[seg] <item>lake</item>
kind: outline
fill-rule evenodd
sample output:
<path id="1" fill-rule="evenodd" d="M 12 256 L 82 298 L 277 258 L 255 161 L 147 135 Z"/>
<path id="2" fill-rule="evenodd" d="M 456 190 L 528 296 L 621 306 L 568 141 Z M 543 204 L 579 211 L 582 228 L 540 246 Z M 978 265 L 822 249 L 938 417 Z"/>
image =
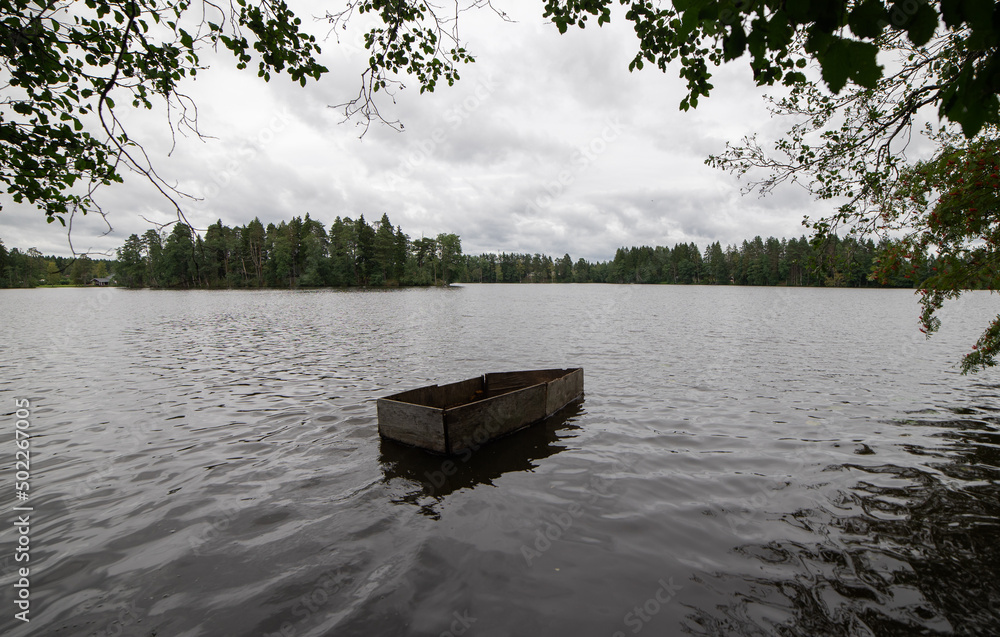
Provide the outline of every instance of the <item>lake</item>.
<path id="1" fill-rule="evenodd" d="M 959 375 L 955 365 L 999 307 L 990 293 L 970 293 L 944 312 L 942 333 L 927 341 L 919 331 L 913 291 L 596 285 L 490 285 L 375 291 L 131 291 L 115 289 L 0 290 L 3 495 L 0 558 L 5 584 L 0 632 L 13 636 L 363 636 L 868 635 L 988 635 L 1000 629 L 1000 374 Z M 495 371 L 574 366 L 586 369 L 585 400 L 544 423 L 496 442 L 445 466 L 442 458 L 378 439 L 374 400 L 390 393 Z M 30 506 L 30 625 L 15 619 L 17 527 L 14 506 Z M 15 398 L 30 401 L 30 498 L 15 500 Z"/>

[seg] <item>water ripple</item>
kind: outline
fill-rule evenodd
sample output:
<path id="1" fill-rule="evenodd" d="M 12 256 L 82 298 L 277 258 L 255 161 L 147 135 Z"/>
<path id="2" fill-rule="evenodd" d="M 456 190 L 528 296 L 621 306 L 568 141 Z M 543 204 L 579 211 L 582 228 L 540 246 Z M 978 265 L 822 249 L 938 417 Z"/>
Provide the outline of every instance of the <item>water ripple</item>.
<path id="1" fill-rule="evenodd" d="M 0 399 L 10 423 L 12 398 L 26 396 L 33 402 L 32 635 L 272 636 L 441 635 L 460 625 L 479 635 L 608 635 L 633 633 L 711 635 L 988 635 L 1000 625 L 1000 383 L 995 373 L 963 378 L 950 365 L 995 311 L 990 295 L 972 294 L 931 341 L 914 338 L 914 298 L 906 291 L 708 288 L 653 286 L 495 286 L 439 290 L 166 292 L 110 290 L 0 291 L 0 322 L 11 336 L 0 365 Z M 377 438 L 374 399 L 402 389 L 471 377 L 487 371 L 570 365 L 586 367 L 586 400 L 557 417 L 451 462 Z M 8 614 L 0 617 L 3 635 L 28 635 Z M 52 315 L 77 332 L 50 327 Z"/>

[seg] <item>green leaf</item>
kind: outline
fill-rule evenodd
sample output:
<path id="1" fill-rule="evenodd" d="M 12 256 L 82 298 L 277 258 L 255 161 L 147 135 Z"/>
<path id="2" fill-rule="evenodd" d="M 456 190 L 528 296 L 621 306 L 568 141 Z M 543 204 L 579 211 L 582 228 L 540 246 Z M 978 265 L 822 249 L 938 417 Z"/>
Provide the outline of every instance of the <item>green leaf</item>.
<path id="1" fill-rule="evenodd" d="M 963 22 L 962 0 L 941 0 L 940 4 L 942 17 L 946 26 L 952 28 L 959 26 Z"/>
<path id="2" fill-rule="evenodd" d="M 967 23 L 977 31 L 989 31 L 993 30 L 993 18 L 995 10 L 995 3 L 991 0 L 962 0 L 962 12 Z"/>
<path id="3" fill-rule="evenodd" d="M 730 31 L 723 40 L 724 58 L 727 61 L 736 59 L 742 56 L 746 50 L 747 40 L 745 32 L 741 23 L 735 22 Z"/>
<path id="4" fill-rule="evenodd" d="M 787 86 L 791 86 L 795 84 L 804 84 L 807 80 L 806 76 L 800 72 L 793 72 L 785 75 L 783 82 L 783 84 Z"/>
<path id="5" fill-rule="evenodd" d="M 832 92 L 839 93 L 844 87 L 849 79 L 861 86 L 868 88 L 873 88 L 882 74 L 877 62 L 878 47 L 871 43 L 854 41 L 835 37 L 824 53 L 816 54 L 822 66 L 822 76 Z"/>
<path id="6" fill-rule="evenodd" d="M 920 3 L 915 13 L 906 21 L 906 28 L 909 38 L 914 45 L 921 46 L 927 43 L 934 34 L 939 24 L 938 16 L 935 10 L 931 8 L 928 4 Z"/>
<path id="7" fill-rule="evenodd" d="M 832 33 L 841 25 L 841 20 L 845 12 L 846 0 L 825 0 L 823 1 L 814 1 L 808 2 L 808 12 L 810 21 L 814 22 L 815 26 L 822 30 Z"/>
<path id="8" fill-rule="evenodd" d="M 852 66 L 851 79 L 857 84 L 866 88 L 874 88 L 882 75 L 882 70 L 877 61 L 877 56 L 879 49 L 875 44 L 863 42 L 851 42 L 851 62 Z"/>
<path id="9" fill-rule="evenodd" d="M 851 52 L 846 40 L 836 37 L 819 59 L 822 69 L 822 75 L 823 79 L 834 94 L 839 93 L 845 86 L 851 74 Z"/>
<path id="10" fill-rule="evenodd" d="M 881 0 L 866 0 L 860 4 L 856 5 L 850 14 L 848 22 L 852 32 L 858 37 L 873 39 L 877 37 L 882 33 L 884 26 L 888 24 L 888 13 Z"/>
<path id="11" fill-rule="evenodd" d="M 810 4 L 809 0 L 786 0 L 785 5 L 785 10 L 792 22 L 799 24 L 806 24 L 810 22 Z"/>

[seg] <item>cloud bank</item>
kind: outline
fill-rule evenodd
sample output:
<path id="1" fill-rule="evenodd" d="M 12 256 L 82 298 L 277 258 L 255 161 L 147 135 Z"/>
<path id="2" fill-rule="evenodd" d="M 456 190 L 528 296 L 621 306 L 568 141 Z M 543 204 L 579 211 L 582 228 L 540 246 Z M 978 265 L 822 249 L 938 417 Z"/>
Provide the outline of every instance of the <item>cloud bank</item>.
<path id="1" fill-rule="evenodd" d="M 331 107 L 355 96 L 368 57 L 360 45 L 361 23 L 324 43 L 321 61 L 332 71 L 320 81 L 302 87 L 279 75 L 266 84 L 252 72 L 239 72 L 225 52 L 204 56 L 212 67 L 183 88 L 198 103 L 200 131 L 210 138 L 179 137 L 174 149 L 164 110 L 126 113 L 131 136 L 143 143 L 162 177 L 200 200 L 183 202 L 187 218 L 199 229 L 217 221 L 239 226 L 257 217 L 267 224 L 307 213 L 328 225 L 339 215 L 376 220 L 385 212 L 413 238 L 451 232 L 461 235 L 464 252 L 535 252 L 593 260 L 609 260 L 619 246 L 733 243 L 758 235 L 791 237 L 803 234 L 802 216 L 825 214 L 829 208 L 811 201 L 801 189 L 791 187 L 765 199 L 741 196 L 739 183 L 729 175 L 703 165 L 705 157 L 747 134 L 780 135 L 782 122 L 772 121 L 744 63 L 717 69 L 714 94 L 691 112 L 677 110 L 685 85 L 672 72 L 627 71 L 638 42 L 623 19 L 562 35 L 540 18 L 541 7 L 512 9 L 513 24 L 486 12 L 464 14 L 461 33 L 478 62 L 462 69 L 458 84 L 420 95 L 414 84 L 379 105 L 385 116 L 403 122 L 403 132 L 375 125 L 361 138 L 362 127 Z M 113 251 L 132 233 L 140 234 L 152 226 L 142 218 L 165 223 L 173 218 L 172 206 L 139 176 L 128 175 L 125 184 L 103 190 L 98 197 L 114 230 L 94 216 L 74 219 L 73 243 L 76 250 Z M 35 247 L 47 254 L 69 254 L 65 234 L 35 209 L 5 199 L 0 217 L 0 236 L 8 247 Z M 300 15 L 322 15 L 325 6 L 302 4 Z M 327 35 L 328 25 L 317 21 L 311 27 L 318 36 Z"/>

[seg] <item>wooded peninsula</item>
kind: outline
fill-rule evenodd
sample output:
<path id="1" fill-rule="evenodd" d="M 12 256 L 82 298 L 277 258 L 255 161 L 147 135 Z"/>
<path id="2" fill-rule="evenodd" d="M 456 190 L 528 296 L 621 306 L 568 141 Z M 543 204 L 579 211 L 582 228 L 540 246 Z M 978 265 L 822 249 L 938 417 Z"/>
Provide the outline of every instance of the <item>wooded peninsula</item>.
<path id="1" fill-rule="evenodd" d="M 270 288 L 430 286 L 464 282 L 487 283 L 610 283 L 857 287 L 914 287 L 936 268 L 933 257 L 916 254 L 884 284 L 869 278 L 885 243 L 832 236 L 824 242 L 757 237 L 724 247 L 717 241 L 702 250 L 694 243 L 619 248 L 613 260 L 603 262 L 525 253 L 463 254 L 459 235 L 445 233 L 413 240 L 384 215 L 375 223 L 338 216 L 329 228 L 308 215 L 266 226 L 257 218 L 243 226 L 229 227 L 219 221 L 208 227 L 203 236 L 182 223 L 173 224 L 169 232 L 149 229 L 141 237 L 133 233 L 110 260 L 45 256 L 33 248 L 23 252 L 15 248 L 8 251 L 0 240 L 0 287 L 109 284 L 132 288 Z"/>

